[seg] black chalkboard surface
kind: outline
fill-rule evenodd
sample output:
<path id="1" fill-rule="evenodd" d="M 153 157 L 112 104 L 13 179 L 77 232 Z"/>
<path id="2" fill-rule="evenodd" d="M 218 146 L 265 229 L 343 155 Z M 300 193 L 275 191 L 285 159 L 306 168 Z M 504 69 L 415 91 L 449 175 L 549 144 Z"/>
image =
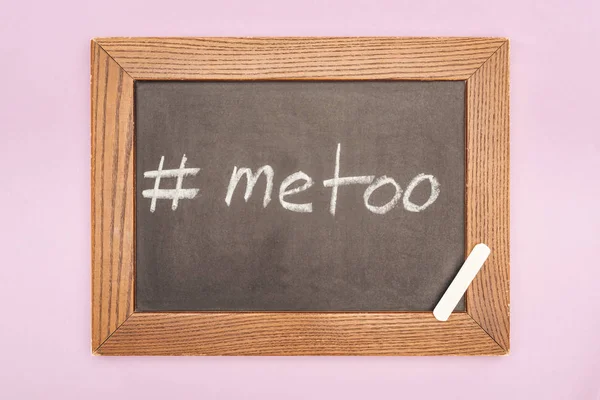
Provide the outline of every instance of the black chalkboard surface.
<path id="1" fill-rule="evenodd" d="M 136 179 L 136 256 L 135 307 L 137 311 L 256 311 L 431 311 L 464 261 L 465 131 L 465 81 L 343 81 L 183 82 L 137 81 L 135 87 Z M 456 309 L 465 310 L 463 301 Z"/>

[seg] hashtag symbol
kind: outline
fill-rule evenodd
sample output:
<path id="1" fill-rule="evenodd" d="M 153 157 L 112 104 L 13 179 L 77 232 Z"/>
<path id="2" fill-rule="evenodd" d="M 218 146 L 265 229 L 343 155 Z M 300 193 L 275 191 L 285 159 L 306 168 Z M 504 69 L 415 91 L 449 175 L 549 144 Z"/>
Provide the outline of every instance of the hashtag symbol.
<path id="1" fill-rule="evenodd" d="M 200 168 L 185 168 L 185 164 L 187 160 L 185 153 L 182 157 L 179 169 L 163 170 L 164 156 L 161 156 L 160 162 L 157 170 L 149 171 L 144 172 L 144 178 L 155 178 L 154 189 L 145 190 L 141 193 L 144 198 L 151 198 L 150 212 L 155 212 L 157 199 L 168 199 L 172 200 L 172 210 L 176 210 L 180 199 L 192 199 L 198 194 L 199 189 L 182 189 L 183 178 L 187 176 L 195 176 L 200 170 Z M 161 178 L 177 178 L 176 189 L 159 189 Z"/>

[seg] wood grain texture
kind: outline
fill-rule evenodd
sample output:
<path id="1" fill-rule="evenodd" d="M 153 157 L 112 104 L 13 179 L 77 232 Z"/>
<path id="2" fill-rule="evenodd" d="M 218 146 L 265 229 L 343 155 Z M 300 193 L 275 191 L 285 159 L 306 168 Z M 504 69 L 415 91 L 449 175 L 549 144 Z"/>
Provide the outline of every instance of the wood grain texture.
<path id="1" fill-rule="evenodd" d="M 499 355 L 505 352 L 465 313 L 454 314 L 448 322 L 439 322 L 429 313 L 135 313 L 98 349 L 98 354 L 109 355 L 467 355 Z"/>
<path id="2" fill-rule="evenodd" d="M 468 252 L 478 243 L 483 242 L 491 248 L 491 255 L 471 285 L 467 293 L 467 311 L 480 326 L 508 353 L 510 346 L 509 340 L 510 324 L 509 271 L 510 256 L 509 233 L 510 202 L 509 187 L 509 44 L 507 40 L 481 67 L 467 82 L 467 134 L 466 243 Z"/>
<path id="3" fill-rule="evenodd" d="M 204 80 L 208 79 L 229 80 L 268 80 L 283 79 L 312 80 L 316 79 L 343 80 L 392 79 L 397 80 L 464 80 L 471 76 L 495 51 L 503 43 L 503 39 L 493 38 L 410 38 L 386 37 L 260 38 L 183 38 L 100 38 L 95 40 L 135 79 L 148 80 Z"/>
<path id="4" fill-rule="evenodd" d="M 509 183 L 508 42 L 504 39 L 473 38 L 113 38 L 92 40 L 92 166 L 92 346 L 94 354 L 117 355 L 477 355 L 503 355 L 509 350 Z M 437 322 L 431 313 L 134 313 L 135 212 L 133 86 L 136 79 L 156 80 L 169 79 L 332 79 L 467 80 L 466 252 L 481 241 L 491 246 L 492 254 L 467 293 L 467 312 L 453 314 L 448 322 Z"/>
<path id="5" fill-rule="evenodd" d="M 92 41 L 91 84 L 91 134 L 92 152 L 91 156 L 92 210 L 92 350 L 97 349 L 126 319 L 133 311 L 134 223 L 134 178 L 133 113 L 133 79 L 99 46 Z"/>

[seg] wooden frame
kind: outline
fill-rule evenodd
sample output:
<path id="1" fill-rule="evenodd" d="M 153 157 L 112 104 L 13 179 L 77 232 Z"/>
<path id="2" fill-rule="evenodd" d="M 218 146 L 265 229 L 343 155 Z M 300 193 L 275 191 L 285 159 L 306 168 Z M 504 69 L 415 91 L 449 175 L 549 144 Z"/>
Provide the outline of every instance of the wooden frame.
<path id="1" fill-rule="evenodd" d="M 91 41 L 92 217 L 92 352 L 103 355 L 504 355 L 509 350 L 509 42 L 500 38 L 115 38 L 95 39 Z M 135 223 L 135 188 L 134 81 L 139 80 L 309 80 L 313 79 L 336 80 L 466 80 L 466 252 L 482 241 L 492 249 L 491 256 L 468 290 L 466 312 L 454 313 L 447 322 L 438 322 L 431 313 L 413 312 L 371 313 L 277 313 L 264 312 L 134 313 Z"/>

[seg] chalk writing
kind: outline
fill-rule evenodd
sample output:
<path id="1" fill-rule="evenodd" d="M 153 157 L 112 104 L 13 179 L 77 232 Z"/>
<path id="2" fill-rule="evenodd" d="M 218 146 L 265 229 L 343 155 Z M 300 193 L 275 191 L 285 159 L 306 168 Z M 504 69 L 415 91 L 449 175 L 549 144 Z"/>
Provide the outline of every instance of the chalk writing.
<path id="1" fill-rule="evenodd" d="M 386 176 L 383 176 L 378 178 L 374 181 L 368 186 L 364 193 L 364 203 L 367 209 L 372 212 L 378 214 L 384 214 L 388 212 L 395 207 L 399 200 L 402 195 L 402 191 L 400 187 L 393 178 L 390 178 Z M 382 206 L 374 206 L 369 204 L 369 199 L 373 192 L 382 186 L 387 184 L 391 184 L 395 189 L 395 194 L 389 202 Z"/>
<path id="2" fill-rule="evenodd" d="M 419 212 L 424 210 L 432 204 L 436 200 L 439 195 L 440 191 L 439 187 L 439 183 L 436 178 L 432 175 L 426 175 L 421 173 L 414 178 L 409 184 L 404 195 L 403 202 L 405 209 L 412 212 Z M 410 201 L 410 196 L 419 183 L 425 180 L 429 180 L 431 187 L 431 192 L 429 198 L 423 205 L 419 206 L 415 204 Z"/>
<path id="3" fill-rule="evenodd" d="M 273 184 L 273 180 L 274 172 L 271 166 L 266 165 L 262 167 L 254 174 L 250 168 L 240 168 L 239 171 L 236 165 L 234 167 L 230 180 L 225 201 L 229 207 L 230 205 L 233 194 L 241 177 L 245 175 L 247 181 L 244 199 L 247 202 L 251 195 L 260 175 L 264 173 L 267 180 L 266 188 L 263 200 L 263 207 L 267 206 L 271 200 L 271 195 Z"/>
<path id="4" fill-rule="evenodd" d="M 440 194 L 440 185 L 436 177 L 430 174 L 421 173 L 411 180 L 404 192 L 399 184 L 392 178 L 386 175 L 380 176 L 376 180 L 374 175 L 340 176 L 341 143 L 337 143 L 333 178 L 322 180 L 323 187 L 331 189 L 329 212 L 334 217 L 336 212 L 339 187 L 351 185 L 368 185 L 364 191 L 363 198 L 366 209 L 375 214 L 383 215 L 394 209 L 402 198 L 404 210 L 411 212 L 420 212 L 426 209 L 434 203 Z M 179 169 L 163 170 L 164 156 L 161 157 L 157 170 L 144 172 L 144 178 L 155 178 L 153 189 L 143 190 L 142 194 L 144 198 L 151 198 L 150 211 L 154 212 L 156 208 L 157 199 L 172 199 L 172 210 L 176 210 L 180 199 L 194 199 L 198 193 L 199 189 L 182 189 L 183 178 L 187 176 L 195 176 L 201 168 L 185 168 L 187 157 L 183 155 Z M 263 208 L 267 207 L 271 201 L 274 183 L 275 171 L 270 165 L 264 165 L 254 172 L 251 168 L 234 166 L 230 178 L 225 198 L 225 203 L 229 208 L 236 189 L 242 178 L 246 178 L 244 201 L 248 202 L 261 176 L 265 177 L 266 183 L 263 198 Z M 313 203 L 297 203 L 285 199 L 297 194 L 306 191 L 312 187 L 314 183 L 313 179 L 301 170 L 284 178 L 280 185 L 278 198 L 282 207 L 287 210 L 300 213 L 313 213 Z M 374 192 L 385 185 L 391 185 L 394 189 L 394 193 L 391 199 L 384 204 L 379 206 L 371 204 L 370 199 Z M 411 194 L 419 184 L 428 180 L 431 190 L 428 200 L 421 205 L 413 203 L 410 199 Z M 160 189 L 161 178 L 177 178 L 175 189 Z M 297 182 L 302 181 L 302 185 L 289 189 Z"/>
<path id="5" fill-rule="evenodd" d="M 285 197 L 289 195 L 299 193 L 308 189 L 313 185 L 313 181 L 311 177 L 301 171 L 300 171 L 286 177 L 280 187 L 279 199 L 282 206 L 286 209 L 291 211 L 308 213 L 312 212 L 312 203 L 296 204 L 284 200 Z M 305 182 L 302 186 L 289 190 L 287 189 L 290 185 L 299 180 L 304 180 Z"/>
<path id="6" fill-rule="evenodd" d="M 330 213 L 335 216 L 338 191 L 338 187 L 347 185 L 356 184 L 370 184 L 373 180 L 375 176 L 358 176 L 339 178 L 340 162 L 340 144 L 338 143 L 337 147 L 334 174 L 334 178 L 323 181 L 323 185 L 326 187 L 332 187 L 332 191 L 330 205 Z"/>
<path id="7" fill-rule="evenodd" d="M 200 168 L 185 168 L 185 164 L 187 160 L 185 153 L 182 157 L 179 169 L 163 170 L 164 156 L 161 157 L 157 170 L 144 172 L 144 178 L 154 178 L 155 180 L 153 189 L 143 191 L 141 195 L 145 198 L 151 198 L 150 212 L 155 212 L 157 199 L 172 199 L 172 210 L 177 210 L 179 199 L 191 199 L 195 198 L 200 189 L 182 189 L 183 178 L 187 176 L 195 176 L 200 170 Z M 161 178 L 177 178 L 175 189 L 159 189 Z"/>

